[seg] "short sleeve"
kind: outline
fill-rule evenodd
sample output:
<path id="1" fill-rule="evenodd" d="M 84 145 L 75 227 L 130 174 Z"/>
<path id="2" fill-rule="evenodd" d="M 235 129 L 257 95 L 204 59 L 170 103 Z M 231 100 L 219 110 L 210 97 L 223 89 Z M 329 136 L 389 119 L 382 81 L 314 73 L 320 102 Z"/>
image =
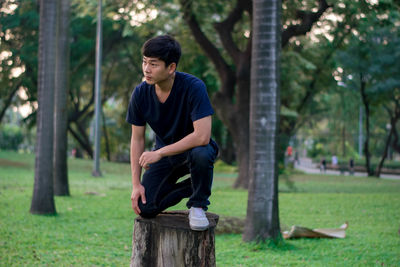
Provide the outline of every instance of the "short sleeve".
<path id="1" fill-rule="evenodd" d="M 145 126 L 146 122 L 143 117 L 142 113 L 138 104 L 138 103 L 142 102 L 140 100 L 140 88 L 136 87 L 132 94 L 128 107 L 126 118 L 126 121 L 131 124 L 138 126 Z"/>
<path id="2" fill-rule="evenodd" d="M 212 107 L 207 93 L 205 84 L 201 81 L 195 81 L 192 86 L 191 91 L 190 99 L 191 105 L 191 110 L 190 115 L 193 122 L 200 119 L 210 115 L 214 115 L 214 111 Z"/>

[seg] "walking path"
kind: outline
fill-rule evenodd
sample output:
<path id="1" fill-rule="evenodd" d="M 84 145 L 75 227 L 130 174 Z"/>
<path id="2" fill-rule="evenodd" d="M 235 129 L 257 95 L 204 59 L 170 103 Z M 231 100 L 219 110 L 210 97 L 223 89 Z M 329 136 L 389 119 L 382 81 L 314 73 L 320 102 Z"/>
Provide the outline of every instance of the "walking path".
<path id="1" fill-rule="evenodd" d="M 295 164 L 295 168 L 302 171 L 306 173 L 315 174 L 322 174 L 319 168 L 319 165 L 315 163 L 314 164 L 310 158 L 300 158 L 298 164 Z M 382 173 L 380 178 L 394 180 L 400 180 L 400 175 L 383 174 Z M 334 175 L 343 175 L 337 170 L 326 170 L 325 174 Z M 367 174 L 363 172 L 356 172 L 355 171 L 354 176 L 367 176 Z M 343 174 L 348 177 L 350 175 L 348 171 Z"/>

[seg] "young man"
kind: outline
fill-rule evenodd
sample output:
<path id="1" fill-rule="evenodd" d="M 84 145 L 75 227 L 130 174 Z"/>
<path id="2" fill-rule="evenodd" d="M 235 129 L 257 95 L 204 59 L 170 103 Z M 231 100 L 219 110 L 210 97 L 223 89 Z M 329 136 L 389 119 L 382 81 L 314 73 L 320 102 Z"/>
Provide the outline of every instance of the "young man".
<path id="1" fill-rule="evenodd" d="M 150 39 L 142 47 L 143 60 L 142 67 L 145 81 L 138 85 L 133 92 L 129 105 L 127 115 L 127 120 L 132 126 L 131 148 L 132 192 L 131 199 L 134 212 L 143 217 L 153 217 L 162 211 L 178 203 L 184 198 L 190 198 L 186 205 L 189 209 L 189 221 L 191 229 L 201 231 L 208 228 L 209 223 L 205 215 L 205 211 L 210 203 L 208 199 L 211 194 L 211 188 L 213 176 L 213 165 L 218 152 L 218 146 L 211 138 L 211 116 L 214 112 L 211 106 L 204 83 L 194 76 L 175 71 L 181 55 L 181 49 L 179 43 L 167 34 Z M 145 127 L 146 123 L 152 128 L 156 135 L 156 145 L 153 151 L 145 152 Z M 178 179 L 190 173 L 191 177 L 178 183 Z M 146 170 L 140 181 L 142 168 Z"/>

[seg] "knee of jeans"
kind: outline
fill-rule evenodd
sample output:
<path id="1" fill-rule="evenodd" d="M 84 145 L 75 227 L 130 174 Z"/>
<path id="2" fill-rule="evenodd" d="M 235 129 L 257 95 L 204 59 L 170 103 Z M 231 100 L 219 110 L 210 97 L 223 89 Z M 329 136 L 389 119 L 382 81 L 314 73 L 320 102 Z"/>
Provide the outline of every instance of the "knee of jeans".
<path id="1" fill-rule="evenodd" d="M 197 163 L 201 163 L 208 164 L 213 162 L 213 159 L 209 150 L 207 147 L 208 146 L 199 146 L 201 147 L 196 147 L 192 149 L 191 153 L 192 161 L 194 161 Z"/>
<path id="2" fill-rule="evenodd" d="M 145 205 L 141 203 L 139 203 L 139 208 L 141 212 L 140 211 L 140 216 L 144 218 L 153 218 L 159 214 L 159 210 L 152 206 L 154 205 L 147 204 Z"/>

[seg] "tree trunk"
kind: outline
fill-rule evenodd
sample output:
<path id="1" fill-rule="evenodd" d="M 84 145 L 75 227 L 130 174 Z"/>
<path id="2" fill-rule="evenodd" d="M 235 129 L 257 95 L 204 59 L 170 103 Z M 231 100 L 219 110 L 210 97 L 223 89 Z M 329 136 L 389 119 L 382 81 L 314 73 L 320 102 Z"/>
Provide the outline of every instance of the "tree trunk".
<path id="1" fill-rule="evenodd" d="M 75 121 L 76 129 L 77 127 L 77 133 L 72 127 L 71 128 L 72 124 L 71 122 L 69 126 L 68 124 L 68 129 L 69 131 L 80 145 L 83 150 L 87 152 L 88 156 L 91 158 L 93 158 L 93 151 L 89 138 L 86 133 L 84 127 L 79 121 Z"/>
<path id="2" fill-rule="evenodd" d="M 399 135 L 396 128 L 394 126 L 394 128 L 392 127 L 394 139 L 392 143 L 392 149 L 398 153 L 400 153 L 400 140 Z"/>
<path id="3" fill-rule="evenodd" d="M 2 120 L 7 110 L 11 104 L 14 97 L 14 96 L 20 87 L 22 83 L 21 81 L 16 84 L 18 85 L 15 85 L 9 95 L 8 95 L 4 101 L 3 107 L 2 108 L 0 112 L 0 126 L 2 121 Z"/>
<path id="4" fill-rule="evenodd" d="M 135 220 L 133 236 L 132 249 L 131 267 L 142 267 L 163 266 L 167 267 L 174 266 L 215 266 L 215 243 L 214 230 L 218 222 L 218 215 L 210 213 L 206 213 L 210 223 L 210 228 L 205 231 L 194 231 L 189 228 L 188 211 L 177 211 L 173 212 L 165 212 L 151 219 L 145 219 L 139 216 Z"/>
<path id="5" fill-rule="evenodd" d="M 101 116 L 102 120 L 103 136 L 104 136 L 107 159 L 109 161 L 111 161 L 111 154 L 109 141 L 108 134 L 107 130 L 106 121 L 105 115 L 103 111 L 103 109 L 101 106 Z"/>
<path id="6" fill-rule="evenodd" d="M 70 0 L 63 0 L 58 2 L 58 15 L 57 40 L 56 63 L 55 92 L 54 132 L 54 194 L 58 196 L 69 196 L 67 157 L 67 148 L 68 144 L 67 140 L 67 131 L 68 117 L 67 106 L 69 62 L 69 16 Z"/>
<path id="7" fill-rule="evenodd" d="M 380 177 L 382 167 L 388 155 L 389 148 L 391 144 L 392 136 L 394 136 L 395 135 L 396 125 L 398 121 L 400 118 L 400 108 L 398 105 L 397 100 L 396 103 L 395 109 L 392 115 L 389 109 L 387 109 L 390 117 L 390 129 L 386 142 L 383 154 L 376 171 L 376 177 Z"/>
<path id="8" fill-rule="evenodd" d="M 342 157 L 345 158 L 346 156 L 346 129 L 344 124 L 343 122 L 342 129 Z"/>
<path id="9" fill-rule="evenodd" d="M 388 153 L 388 151 L 390 144 L 393 133 L 393 130 L 390 130 L 390 132 L 387 138 L 383 154 L 381 159 L 378 165 L 376 172 L 376 177 L 380 178 L 381 170 L 382 168 L 385 160 L 386 160 Z"/>
<path id="10" fill-rule="evenodd" d="M 243 237 L 243 241 L 263 241 L 267 239 L 276 240 L 280 238 L 280 233 L 278 203 L 278 169 L 277 158 L 278 136 L 280 103 L 279 96 L 279 88 L 280 78 L 279 74 L 280 42 L 280 16 L 281 2 L 268 0 L 254 0 L 253 5 L 253 39 L 251 73 L 250 122 L 250 145 L 249 170 L 250 178 L 246 224 Z"/>
<path id="11" fill-rule="evenodd" d="M 239 173 L 238 171 L 238 176 L 233 186 L 235 188 L 243 188 L 247 189 L 249 184 L 249 171 L 248 173 L 249 167 L 249 137 L 245 130 L 249 131 L 248 125 L 244 125 L 243 128 L 239 132 L 238 142 L 234 142 L 237 144 L 237 153 L 236 157 L 238 166 Z"/>
<path id="12" fill-rule="evenodd" d="M 242 63 L 247 65 L 249 67 L 243 67 L 245 70 L 238 69 L 236 76 L 236 83 L 238 87 L 237 93 L 237 107 L 238 111 L 235 116 L 234 127 L 229 130 L 232 132 L 234 132 L 233 137 L 237 146 L 237 153 L 236 157 L 238 162 L 239 175 L 234 184 L 234 188 L 248 188 L 249 182 L 249 127 L 250 105 L 250 90 L 249 92 L 250 84 L 249 74 L 250 68 L 250 57 L 245 61 L 249 63 Z"/>
<path id="13" fill-rule="evenodd" d="M 220 147 L 220 154 L 219 156 L 221 160 L 228 164 L 232 165 L 236 159 L 236 149 L 232 137 L 232 135 L 228 132 L 226 136 L 226 142 L 225 146 L 221 146 L 219 143 Z"/>
<path id="14" fill-rule="evenodd" d="M 38 58 L 39 64 L 38 71 L 38 100 L 37 123 L 37 136 L 35 166 L 35 175 L 33 195 L 31 205 L 30 212 L 34 214 L 55 214 L 56 212 L 54 201 L 53 188 L 53 126 L 54 104 L 55 60 L 56 58 L 55 50 L 56 38 L 56 24 L 57 2 L 50 0 L 40 0 L 40 7 L 39 45 Z"/>
<path id="15" fill-rule="evenodd" d="M 368 97 L 366 91 L 366 83 L 364 79 L 364 77 L 362 73 L 360 73 L 360 84 L 361 82 L 360 91 L 362 100 L 365 110 L 365 116 L 366 124 L 365 126 L 366 130 L 366 134 L 364 144 L 364 153 L 366 160 L 366 168 L 368 176 L 373 176 L 373 171 L 371 167 L 370 160 L 369 144 L 370 130 L 369 120 L 370 118 L 369 102 Z"/>

